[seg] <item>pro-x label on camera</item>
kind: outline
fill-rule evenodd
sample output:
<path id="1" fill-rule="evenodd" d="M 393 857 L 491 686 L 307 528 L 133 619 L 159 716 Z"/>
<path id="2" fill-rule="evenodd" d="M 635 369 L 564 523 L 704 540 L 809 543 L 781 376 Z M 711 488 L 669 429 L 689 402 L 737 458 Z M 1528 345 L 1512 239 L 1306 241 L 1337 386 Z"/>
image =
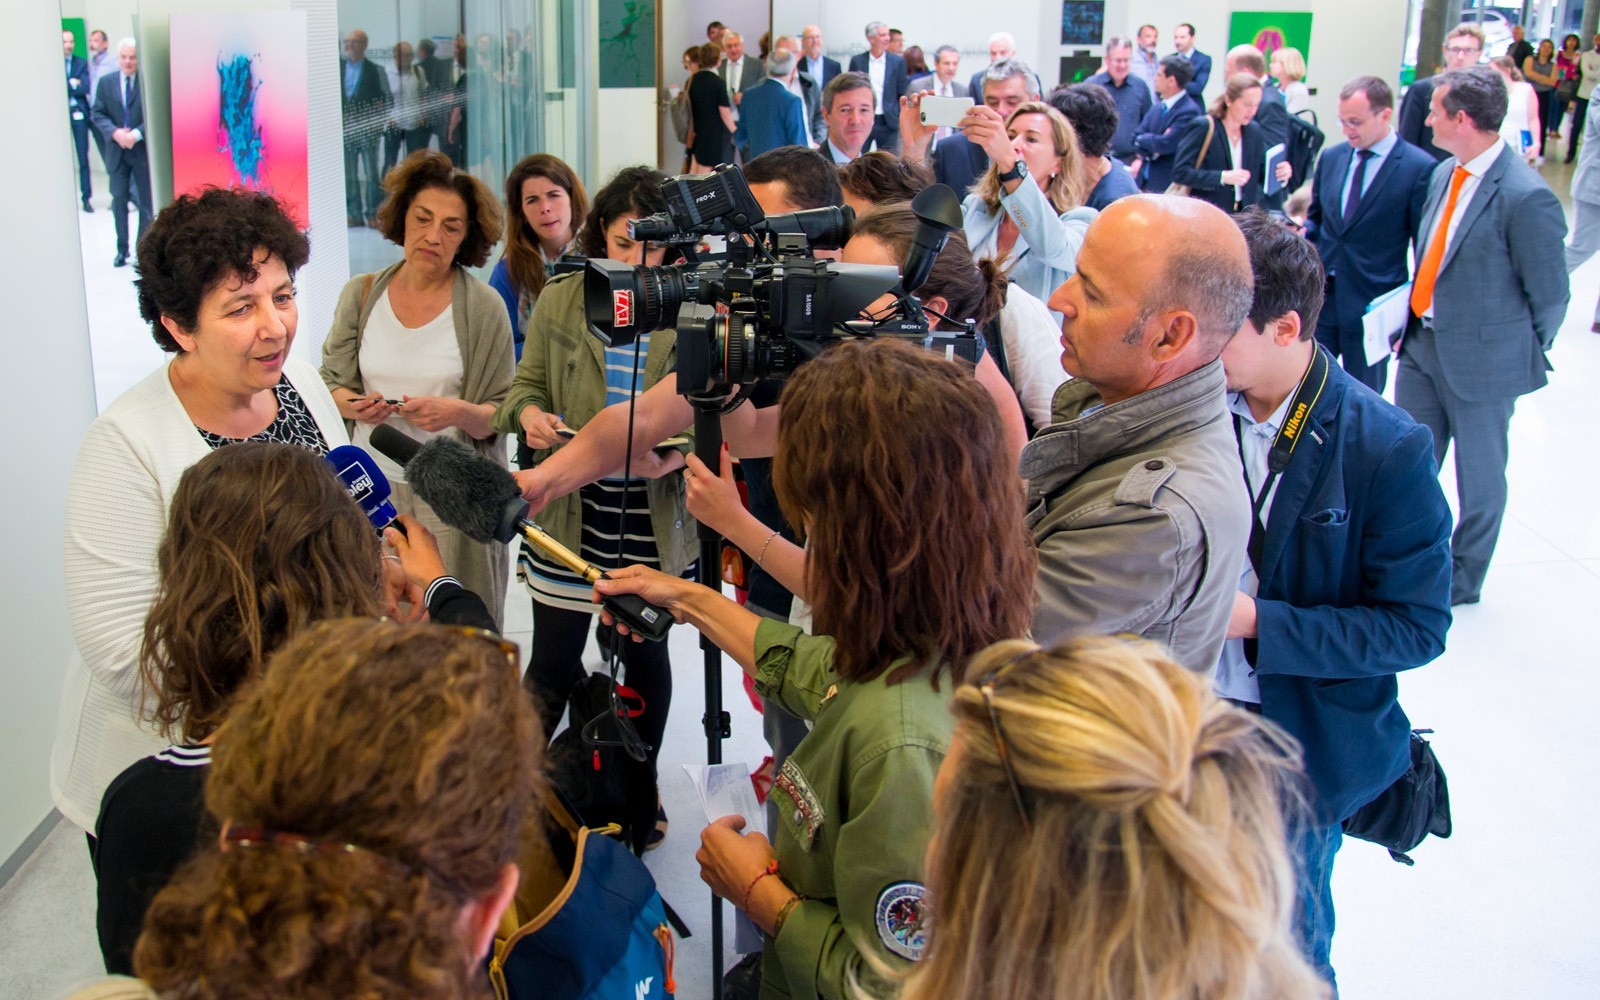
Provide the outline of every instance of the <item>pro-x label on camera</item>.
<path id="1" fill-rule="evenodd" d="M 619 327 L 632 327 L 633 297 L 631 290 L 613 290 L 613 325 Z"/>

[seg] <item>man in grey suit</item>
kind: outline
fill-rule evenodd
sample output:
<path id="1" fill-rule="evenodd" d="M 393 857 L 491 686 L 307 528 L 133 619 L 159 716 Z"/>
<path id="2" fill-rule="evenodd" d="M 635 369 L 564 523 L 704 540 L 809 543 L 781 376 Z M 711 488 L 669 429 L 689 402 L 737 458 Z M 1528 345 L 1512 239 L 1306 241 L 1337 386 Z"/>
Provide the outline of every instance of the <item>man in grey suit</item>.
<path id="1" fill-rule="evenodd" d="M 934 72 L 912 79 L 909 84 L 910 92 L 932 91 L 936 96 L 957 97 L 967 97 L 971 92 L 967 84 L 955 79 L 960 64 L 960 52 L 953 46 L 945 45 L 939 47 L 934 54 Z"/>
<path id="2" fill-rule="evenodd" d="M 766 72 L 760 59 L 746 57 L 742 35 L 734 30 L 725 30 L 722 34 L 720 43 L 725 57 L 716 72 L 726 85 L 734 119 L 738 121 L 741 116 L 740 108 L 744 92 L 766 78 Z M 742 159 L 749 159 L 748 148 L 740 148 Z"/>
<path id="3" fill-rule="evenodd" d="M 1506 88 L 1495 70 L 1477 67 L 1450 71 L 1436 78 L 1428 120 L 1435 144 L 1450 156 L 1434 168 L 1415 243 L 1418 260 L 1411 296 L 1412 318 L 1401 343 L 1395 402 L 1433 432 L 1435 458 L 1439 462 L 1454 439 L 1460 513 L 1452 541 L 1452 606 L 1478 602 L 1505 509 L 1509 424 L 1517 397 L 1543 387 L 1550 366 L 1546 357 L 1567 308 L 1569 292 L 1563 242 L 1567 230 L 1561 205 L 1543 180 L 1498 135 L 1508 104 Z"/>

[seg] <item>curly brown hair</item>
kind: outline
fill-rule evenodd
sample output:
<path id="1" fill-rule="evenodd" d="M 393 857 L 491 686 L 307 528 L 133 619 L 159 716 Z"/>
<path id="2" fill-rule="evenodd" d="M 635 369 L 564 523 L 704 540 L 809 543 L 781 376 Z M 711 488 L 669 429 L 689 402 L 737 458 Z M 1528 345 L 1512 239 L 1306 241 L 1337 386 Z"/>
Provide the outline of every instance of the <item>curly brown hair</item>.
<path id="1" fill-rule="evenodd" d="M 153 338 L 163 351 L 182 354 L 182 348 L 161 322 L 163 316 L 174 320 L 184 331 L 196 330 L 201 304 L 207 293 L 236 277 L 246 283 L 257 280 L 261 263 L 274 256 L 283 261 L 291 278 L 309 259 L 309 242 L 299 225 L 272 195 L 240 189 L 207 188 L 197 194 L 182 194 L 160 212 L 138 244 L 135 284 L 140 315 L 151 327 Z"/>
<path id="2" fill-rule="evenodd" d="M 384 175 L 381 184 L 386 196 L 378 208 L 378 229 L 384 237 L 397 245 L 404 246 L 406 219 L 413 200 L 422 190 L 439 189 L 450 191 L 460 196 L 467 206 L 467 231 L 454 262 L 467 267 L 478 267 L 486 263 L 492 249 L 500 240 L 504 229 L 503 210 L 493 191 L 483 181 L 455 167 L 449 157 L 433 150 L 418 150 L 408 156 Z"/>
<path id="3" fill-rule="evenodd" d="M 189 998 L 460 998 L 489 992 L 480 956 L 465 953 L 460 925 L 463 907 L 492 893 L 539 817 L 541 727 L 512 658 L 489 641 L 436 626 L 351 619 L 318 625 L 285 644 L 218 734 L 205 800 L 212 815 L 237 827 L 259 827 L 359 850 L 331 854 L 272 844 L 211 846 L 188 863 L 152 903 L 134 954 L 135 971 L 160 994 Z"/>
<path id="4" fill-rule="evenodd" d="M 217 449 L 183 472 L 172 500 L 167 530 L 158 550 L 159 587 L 146 621 L 139 661 L 144 700 L 155 697 L 154 719 L 168 736 L 191 742 L 210 736 L 222 722 L 240 688 L 259 674 L 269 656 L 290 637 L 322 619 L 380 614 L 381 551 L 371 526 L 326 462 L 303 448 L 278 443 L 244 442 Z"/>
<path id="5" fill-rule="evenodd" d="M 525 181 L 535 177 L 541 177 L 564 189 L 568 196 L 571 208 L 571 233 L 569 239 L 574 237 L 587 211 L 587 195 L 581 181 L 570 166 L 556 156 L 541 153 L 528 156 L 519 161 L 507 176 L 505 184 L 505 204 L 508 222 L 505 246 L 503 252 L 513 287 L 537 299 L 548 279 L 539 241 L 522 210 L 522 191 Z"/>
<path id="6" fill-rule="evenodd" d="M 968 658 L 995 641 L 1025 634 L 1031 620 L 1036 553 L 1024 523 L 1024 494 L 994 401 L 967 367 L 895 340 L 880 339 L 840 343 L 802 366 L 784 390 L 773 473 L 774 486 L 785 518 L 807 532 L 806 582 L 814 604 L 816 633 L 835 637 L 834 667 L 840 677 L 857 681 L 877 677 L 895 661 L 909 658 L 889 679 L 896 682 L 930 667 L 962 680 Z"/>

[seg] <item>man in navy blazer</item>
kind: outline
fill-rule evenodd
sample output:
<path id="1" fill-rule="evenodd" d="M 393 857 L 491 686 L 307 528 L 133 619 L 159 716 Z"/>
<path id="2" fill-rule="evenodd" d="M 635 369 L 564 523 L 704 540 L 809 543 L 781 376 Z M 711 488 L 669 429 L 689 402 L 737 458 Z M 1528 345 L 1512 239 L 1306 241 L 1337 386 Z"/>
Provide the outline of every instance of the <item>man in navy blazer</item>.
<path id="1" fill-rule="evenodd" d="M 1317 340 L 1334 356 L 1340 358 L 1346 373 L 1381 394 L 1387 381 L 1387 357 L 1369 366 L 1363 344 L 1363 317 L 1371 301 L 1408 281 L 1408 247 L 1421 221 L 1428 181 L 1436 164 L 1432 156 L 1398 136 L 1392 127 L 1394 96 L 1386 82 L 1374 76 L 1359 76 L 1344 86 L 1338 102 L 1339 119 L 1348 142 L 1324 151 L 1313 174 L 1312 201 L 1307 213 L 1307 234 L 1316 244 L 1327 273 L 1326 302 L 1316 329 Z"/>
<path id="2" fill-rule="evenodd" d="M 73 135 L 79 170 L 81 204 L 85 212 L 93 212 L 90 200 L 92 194 L 88 156 L 90 113 L 89 69 L 87 61 L 75 54 L 76 38 L 72 32 L 63 30 L 62 34 L 64 50 L 64 69 L 67 87 L 69 122 Z"/>
<path id="3" fill-rule="evenodd" d="M 1397 673 L 1429 663 L 1443 651 L 1450 622 L 1450 512 L 1438 483 L 1430 431 L 1341 371 L 1310 335 L 1324 295 L 1321 267 L 1312 245 L 1259 210 L 1237 217 L 1249 245 L 1255 292 L 1250 316 L 1222 354 L 1246 483 L 1256 517 L 1216 681 L 1217 693 L 1283 727 L 1302 746 L 1310 816 L 1290 832 L 1300 877 L 1296 924 L 1307 958 L 1331 984 L 1335 980 L 1329 957 L 1334 921 L 1330 879 L 1344 820 L 1408 771 L 1410 722 L 1398 701 Z M 1274 449 L 1288 458 L 1280 474 L 1268 470 Z"/>
<path id="4" fill-rule="evenodd" d="M 1503 79 L 1489 67 L 1449 71 L 1436 79 L 1429 119 L 1437 145 L 1451 155 L 1433 171 L 1415 245 L 1418 262 L 1411 302 L 1414 317 L 1401 343 L 1395 401 L 1434 433 L 1435 460 L 1440 462 L 1453 439 L 1460 505 L 1453 545 L 1452 604 L 1477 603 L 1495 546 L 1507 499 L 1508 428 L 1517 398 L 1544 386 L 1550 366 L 1547 356 L 1566 312 L 1570 289 L 1564 261 L 1565 216 L 1558 200 L 1543 179 L 1498 136 L 1508 103 Z"/>
<path id="5" fill-rule="evenodd" d="M 118 72 L 107 72 L 98 83 L 91 111 L 92 122 L 106 139 L 105 150 L 117 244 L 113 267 L 125 266 L 129 255 L 128 213 L 130 194 L 136 199 L 139 217 L 137 237 L 142 238 L 154 214 L 142 102 L 142 75 L 139 71 L 136 43 L 131 37 L 118 42 Z"/>
<path id="6" fill-rule="evenodd" d="M 1185 91 L 1194 69 L 1189 61 L 1175 55 L 1163 58 L 1158 65 L 1155 76 L 1156 102 L 1138 125 L 1134 139 L 1137 154 L 1134 169 L 1143 191 L 1159 194 L 1164 193 L 1171 182 L 1176 149 L 1189 123 L 1203 112 L 1198 102 Z"/>
<path id="7" fill-rule="evenodd" d="M 820 27 L 816 25 L 808 25 L 803 30 L 800 37 L 801 51 L 800 71 L 810 76 L 815 82 L 818 88 L 825 88 L 830 81 L 842 71 L 841 63 L 823 55 L 823 38 Z"/>
<path id="8" fill-rule="evenodd" d="M 1177 55 L 1191 63 L 1193 75 L 1185 88 L 1189 95 L 1198 102 L 1203 102 L 1203 92 L 1208 82 L 1212 66 L 1212 58 L 1194 47 L 1194 29 L 1191 24 L 1181 23 L 1174 30 L 1174 41 Z"/>
<path id="9" fill-rule="evenodd" d="M 876 105 L 876 114 L 870 139 L 875 149 L 900 153 L 899 116 L 901 98 L 909 93 L 909 81 L 904 57 L 889 51 L 889 29 L 883 22 L 873 21 L 866 26 L 865 33 L 870 50 L 851 57 L 849 69 L 866 75 L 872 83 Z"/>

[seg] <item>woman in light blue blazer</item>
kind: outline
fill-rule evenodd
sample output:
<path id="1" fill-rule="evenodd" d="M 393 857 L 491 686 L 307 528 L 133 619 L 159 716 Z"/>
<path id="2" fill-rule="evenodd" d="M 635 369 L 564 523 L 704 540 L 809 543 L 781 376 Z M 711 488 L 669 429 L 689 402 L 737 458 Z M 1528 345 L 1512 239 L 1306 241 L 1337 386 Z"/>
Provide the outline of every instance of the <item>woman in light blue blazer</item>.
<path id="1" fill-rule="evenodd" d="M 1089 224 L 1099 213 L 1082 205 L 1087 186 L 1082 157 L 1071 125 L 1056 109 L 1039 101 L 1021 104 L 1006 120 L 987 106 L 975 106 L 961 125 L 968 138 L 989 153 L 990 166 L 963 202 L 964 231 L 975 260 L 992 257 L 1006 267 L 1009 280 L 1043 301 L 1074 273 L 1076 257 Z"/>

